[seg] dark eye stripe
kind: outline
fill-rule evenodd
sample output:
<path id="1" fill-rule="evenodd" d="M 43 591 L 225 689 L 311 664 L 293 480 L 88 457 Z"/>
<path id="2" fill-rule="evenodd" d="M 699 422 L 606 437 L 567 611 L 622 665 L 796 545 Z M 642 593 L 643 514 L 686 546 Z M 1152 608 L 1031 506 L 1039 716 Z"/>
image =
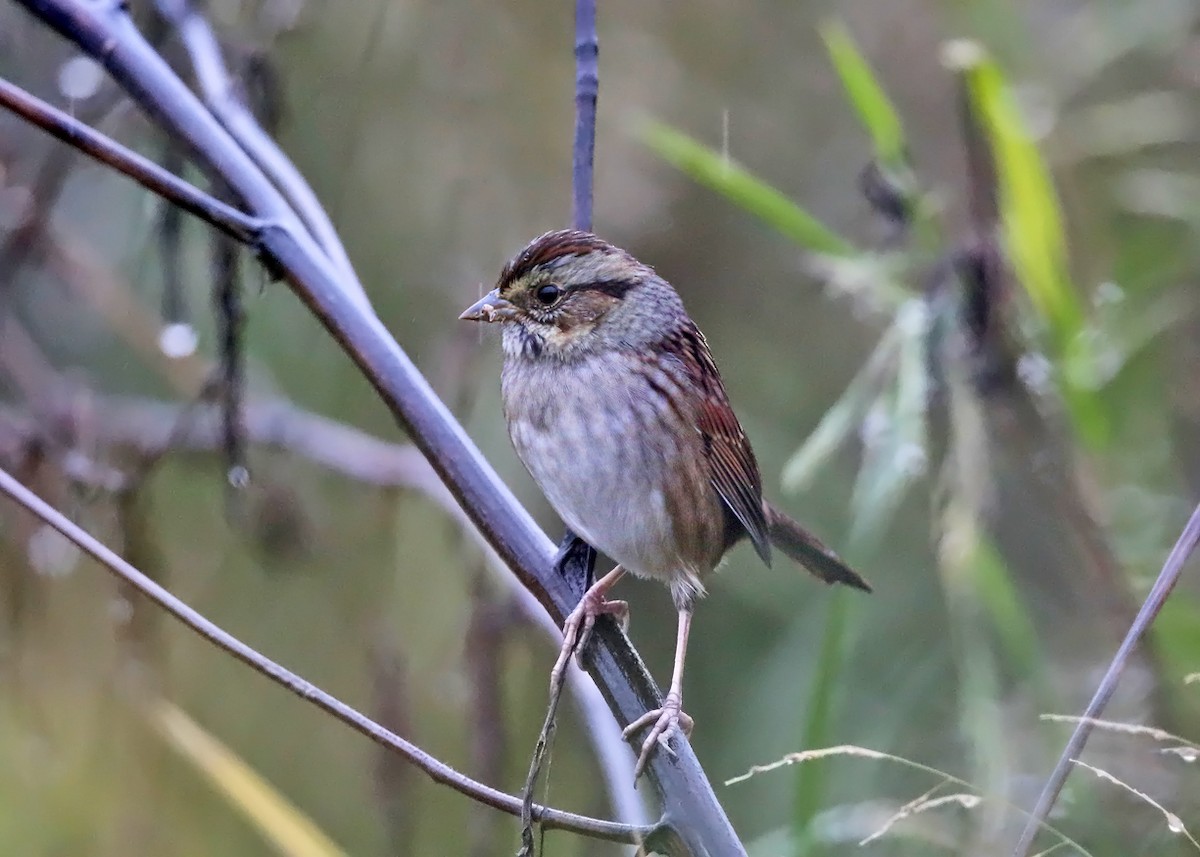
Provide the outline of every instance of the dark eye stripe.
<path id="1" fill-rule="evenodd" d="M 627 280 L 609 280 L 597 281 L 573 286 L 571 290 L 583 290 L 599 292 L 618 299 L 624 298 L 626 294 L 638 284 L 636 280 L 631 279 Z"/>

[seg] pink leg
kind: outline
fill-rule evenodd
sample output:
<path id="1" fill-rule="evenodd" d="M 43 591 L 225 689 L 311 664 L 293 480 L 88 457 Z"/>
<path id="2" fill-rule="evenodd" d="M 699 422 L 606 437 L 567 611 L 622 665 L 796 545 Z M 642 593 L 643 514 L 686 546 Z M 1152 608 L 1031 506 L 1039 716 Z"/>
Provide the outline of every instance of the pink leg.
<path id="1" fill-rule="evenodd" d="M 614 615 L 624 628 L 628 619 L 628 604 L 623 601 L 608 601 L 604 596 L 626 573 L 620 565 L 598 580 L 585 592 L 577 606 L 564 622 L 563 632 L 564 638 L 560 654 L 551 674 L 551 686 L 555 687 L 561 680 L 567 662 L 573 652 L 581 656 L 589 640 L 597 615 Z"/>
<path id="2" fill-rule="evenodd" d="M 668 742 L 680 729 L 686 735 L 690 735 L 694 725 L 693 719 L 682 711 L 682 689 L 684 664 L 692 615 L 691 610 L 680 610 L 679 615 L 676 651 L 671 685 L 661 707 L 647 712 L 625 728 L 623 735 L 627 740 L 640 729 L 654 723 L 643 743 L 635 771 L 635 781 L 640 777 L 656 745 L 660 745 L 669 753 L 673 753 Z"/>

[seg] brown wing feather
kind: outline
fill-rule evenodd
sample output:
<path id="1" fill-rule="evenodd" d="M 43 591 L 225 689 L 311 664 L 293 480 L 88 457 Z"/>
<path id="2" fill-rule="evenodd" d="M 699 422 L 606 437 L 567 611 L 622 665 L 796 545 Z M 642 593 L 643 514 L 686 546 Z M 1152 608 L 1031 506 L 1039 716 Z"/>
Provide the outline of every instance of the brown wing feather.
<path id="1" fill-rule="evenodd" d="M 693 365 L 698 388 L 704 392 L 703 400 L 697 404 L 697 429 L 702 436 L 711 473 L 710 482 L 726 506 L 742 525 L 763 561 L 770 564 L 770 543 L 767 523 L 763 507 L 761 478 L 751 446 L 731 407 L 722 381 L 703 334 L 690 321 L 680 333 L 682 351 Z"/>

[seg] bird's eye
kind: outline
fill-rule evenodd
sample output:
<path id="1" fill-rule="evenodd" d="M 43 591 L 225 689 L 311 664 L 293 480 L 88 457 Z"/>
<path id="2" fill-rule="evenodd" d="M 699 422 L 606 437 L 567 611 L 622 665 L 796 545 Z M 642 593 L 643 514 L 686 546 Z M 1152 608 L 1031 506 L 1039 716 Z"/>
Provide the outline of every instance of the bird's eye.
<path id="1" fill-rule="evenodd" d="M 546 306 L 550 306 L 558 300 L 563 291 L 561 287 L 552 283 L 541 285 L 535 292 L 535 296 L 540 303 Z"/>

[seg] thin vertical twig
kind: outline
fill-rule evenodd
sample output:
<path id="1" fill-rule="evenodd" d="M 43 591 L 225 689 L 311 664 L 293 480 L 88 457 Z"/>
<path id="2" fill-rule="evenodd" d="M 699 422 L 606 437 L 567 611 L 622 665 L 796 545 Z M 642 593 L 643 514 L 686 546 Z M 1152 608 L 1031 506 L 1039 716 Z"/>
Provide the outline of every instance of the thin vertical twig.
<path id="1" fill-rule="evenodd" d="M 183 275 L 182 248 L 183 212 L 177 205 L 161 201 L 158 230 L 163 282 L 162 309 L 163 321 L 168 325 L 185 323 L 188 319 Z M 169 142 L 164 146 L 162 157 L 164 169 L 173 174 L 181 174 L 186 163 L 183 154 L 175 143 Z"/>
<path id="2" fill-rule="evenodd" d="M 572 221 L 574 228 L 586 231 L 592 231 L 594 149 L 598 92 L 598 38 L 596 24 L 595 0 L 576 0 L 575 15 L 575 99 L 576 111 L 573 156 L 573 206 Z"/>
<path id="3" fill-rule="evenodd" d="M 242 334 L 244 319 L 238 275 L 238 245 L 224 236 L 214 235 L 213 243 L 214 302 L 220 334 L 220 355 L 221 373 L 220 398 L 223 409 L 223 448 L 225 459 L 226 479 L 232 511 L 236 510 L 240 490 L 246 486 L 249 476 L 245 463 L 243 419 L 244 365 Z"/>
<path id="4" fill-rule="evenodd" d="M 594 159 L 596 118 L 598 94 L 598 41 L 595 0 L 576 0 L 574 39 L 575 73 L 575 121 L 572 166 L 572 226 L 578 230 L 591 231 L 594 189 Z M 552 675 L 546 715 L 537 739 L 524 785 L 520 857 L 530 857 L 535 853 L 532 809 L 537 782 L 553 741 L 565 672 L 556 670 Z M 557 563 L 559 573 L 573 582 L 580 581 L 580 595 L 590 583 L 597 553 L 571 530 L 567 528 L 562 539 Z"/>
<path id="5" fill-rule="evenodd" d="M 1044 787 L 1013 852 L 1014 857 L 1027 857 L 1042 823 L 1048 816 L 1055 803 L 1072 768 L 1072 761 L 1079 757 L 1095 723 L 1113 696 L 1121 675 L 1138 645 L 1161 610 L 1177 582 L 1187 561 L 1200 542 L 1200 506 L 1197 506 L 1165 562 L 1159 575 L 1111 662 L 1096 691 L 1072 733 Z"/>

